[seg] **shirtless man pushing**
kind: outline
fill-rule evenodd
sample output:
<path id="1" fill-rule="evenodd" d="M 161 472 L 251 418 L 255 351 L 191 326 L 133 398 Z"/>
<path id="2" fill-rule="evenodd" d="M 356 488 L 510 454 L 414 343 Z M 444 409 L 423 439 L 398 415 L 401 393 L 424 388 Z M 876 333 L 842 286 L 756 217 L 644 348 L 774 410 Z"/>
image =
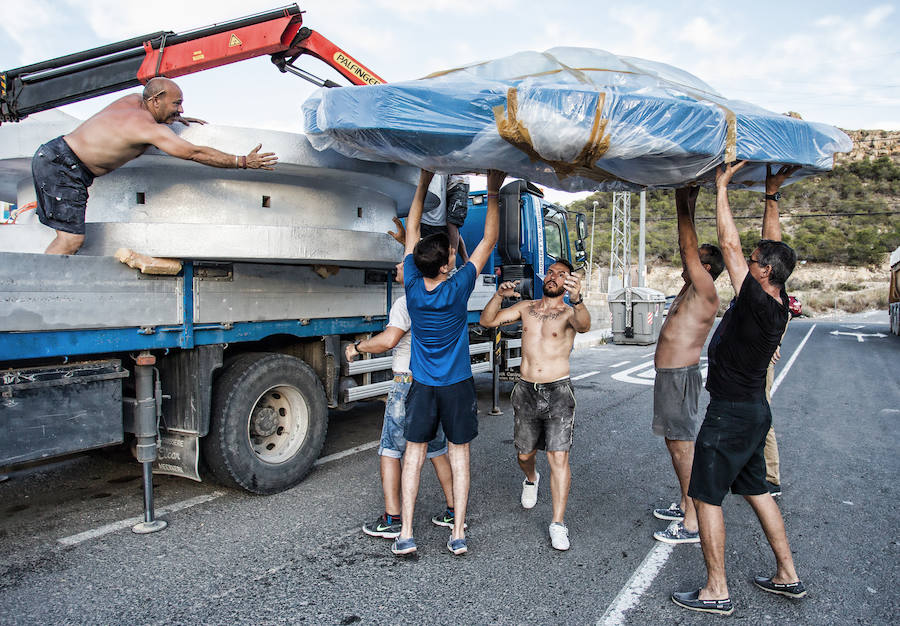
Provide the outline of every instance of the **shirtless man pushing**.
<path id="1" fill-rule="evenodd" d="M 484 327 L 496 327 L 522 319 L 522 359 L 519 380 L 512 391 L 511 400 L 515 415 L 514 438 L 519 464 L 525 475 L 521 499 L 522 506 L 527 509 L 535 507 L 540 476 L 535 467 L 537 449 L 546 449 L 551 471 L 551 487 L 553 515 L 549 530 L 552 546 L 558 550 L 569 550 L 568 528 L 563 524 L 570 483 L 569 452 L 573 439 L 576 401 L 569 375 L 569 358 L 576 332 L 582 333 L 590 330 L 591 318 L 580 293 L 581 285 L 569 261 L 558 260 L 549 267 L 543 283 L 543 296 L 540 300 L 519 302 L 501 311 L 502 299 L 509 297 L 522 297 L 515 290 L 517 283 L 508 281 L 501 284 L 482 312 L 479 322 Z M 570 306 L 562 298 L 569 292 Z"/>
<path id="2" fill-rule="evenodd" d="M 681 500 L 667 508 L 653 510 L 656 518 L 674 521 L 664 530 L 654 533 L 655 539 L 668 543 L 700 543 L 696 512 L 692 502 L 687 496 L 694 453 L 694 443 L 701 424 L 699 400 L 702 383 L 699 362 L 702 349 L 716 316 L 719 301 L 714 282 L 724 268 L 723 256 L 718 247 L 708 244 L 698 247 L 694 223 L 695 206 L 699 187 L 677 189 L 675 194 L 680 250 L 685 284 L 671 306 L 661 329 L 654 360 L 656 372 L 654 386 L 653 433 L 664 437 L 681 490 Z"/>
<path id="3" fill-rule="evenodd" d="M 131 94 L 118 99 L 84 122 L 67 135 L 56 138 L 39 147 L 33 158 L 32 167 L 37 203 L 36 213 L 42 223 L 56 230 L 56 237 L 44 252 L 51 254 L 75 254 L 84 241 L 86 207 L 89 188 L 95 177 L 107 174 L 141 155 L 152 145 L 172 156 L 219 168 L 270 169 L 278 162 L 274 153 L 259 153 L 261 143 L 246 156 L 231 155 L 206 146 L 197 146 L 179 137 L 168 126 L 177 121 L 184 123 L 200 121 L 181 117 L 183 97 L 181 89 L 168 78 L 153 78 L 145 86 L 142 96 Z"/>

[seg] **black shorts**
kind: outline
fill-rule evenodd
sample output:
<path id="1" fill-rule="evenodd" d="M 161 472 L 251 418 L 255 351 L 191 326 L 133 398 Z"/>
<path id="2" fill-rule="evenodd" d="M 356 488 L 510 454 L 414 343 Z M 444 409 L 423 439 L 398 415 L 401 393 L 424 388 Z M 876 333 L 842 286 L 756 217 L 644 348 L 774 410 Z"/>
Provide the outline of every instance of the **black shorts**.
<path id="1" fill-rule="evenodd" d="M 468 204 L 468 198 L 469 184 L 457 184 L 448 189 L 446 197 L 446 207 L 447 205 L 446 220 L 447 224 L 453 224 L 460 228 L 463 224 L 467 216 Z"/>
<path id="2" fill-rule="evenodd" d="M 442 427 L 449 442 L 459 445 L 468 443 L 478 435 L 477 404 L 474 379 L 470 378 L 448 386 L 429 386 L 414 380 L 407 397 L 406 404 L 407 421 L 405 431 L 405 437 L 408 442 L 424 443 L 433 440 L 439 423 Z"/>
<path id="3" fill-rule="evenodd" d="M 770 408 L 764 397 L 754 401 L 736 402 L 712 398 L 696 440 L 691 477 L 688 496 L 719 507 L 729 489 L 736 495 L 760 495 L 767 492 L 764 450 L 766 437 L 771 424 Z"/>
<path id="4" fill-rule="evenodd" d="M 56 230 L 74 234 L 83 235 L 85 231 L 85 214 L 88 197 L 88 188 L 95 178 L 92 172 L 82 163 L 62 137 L 57 137 L 38 148 L 32 160 L 32 171 L 36 196 L 36 213 L 41 223 Z"/>
<path id="5" fill-rule="evenodd" d="M 442 233 L 449 236 L 448 229 L 446 225 L 441 225 L 439 226 L 422 223 L 420 226 L 420 234 L 421 238 L 425 238 L 434 234 Z"/>

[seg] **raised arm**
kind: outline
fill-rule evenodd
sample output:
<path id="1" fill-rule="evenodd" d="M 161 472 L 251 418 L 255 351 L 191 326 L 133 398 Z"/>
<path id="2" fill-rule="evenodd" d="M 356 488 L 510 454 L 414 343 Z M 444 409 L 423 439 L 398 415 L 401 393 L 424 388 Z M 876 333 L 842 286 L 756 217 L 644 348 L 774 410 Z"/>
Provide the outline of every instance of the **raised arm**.
<path id="1" fill-rule="evenodd" d="M 685 282 L 694 285 L 695 291 L 710 300 L 717 298 L 714 281 L 710 273 L 704 266 L 700 258 L 694 220 L 696 200 L 699 192 L 699 187 L 678 188 L 675 194 L 678 223 L 679 249 L 684 270 Z"/>
<path id="2" fill-rule="evenodd" d="M 762 229 L 762 238 L 781 242 L 782 236 L 777 195 L 781 186 L 786 179 L 801 167 L 797 165 L 791 166 L 783 165 L 776 174 L 772 173 L 770 164 L 766 164 L 766 191 L 765 208 Z"/>
<path id="3" fill-rule="evenodd" d="M 506 281 L 500 285 L 481 313 L 479 324 L 484 327 L 491 328 L 511 323 L 521 318 L 521 302 L 505 309 L 500 309 L 503 299 L 511 297 L 516 298 L 521 298 L 521 294 L 515 291 L 515 288 L 521 281 Z"/>
<path id="4" fill-rule="evenodd" d="M 174 133 L 168 126 L 160 124 L 153 124 L 148 126 L 148 135 L 145 142 L 153 145 L 167 154 L 181 159 L 194 161 L 209 166 L 221 168 L 265 169 L 271 171 L 278 160 L 274 153 L 269 152 L 260 154 L 261 143 L 245 156 L 229 154 L 207 146 L 198 146 L 183 139 Z"/>
<path id="5" fill-rule="evenodd" d="M 409 212 L 406 223 L 405 255 L 411 255 L 420 238 L 420 226 L 425 200 L 429 186 L 434 176 L 434 173 L 426 170 L 421 170 L 417 187 Z"/>
<path id="6" fill-rule="evenodd" d="M 487 208 L 483 238 L 469 256 L 469 260 L 479 273 L 486 263 L 499 237 L 499 189 L 505 178 L 506 174 L 495 170 L 489 170 L 487 174 Z"/>
<path id="7" fill-rule="evenodd" d="M 717 231 L 719 246 L 734 289 L 737 295 L 748 272 L 747 262 L 743 255 L 740 238 L 728 201 L 727 188 L 734 174 L 744 166 L 745 161 L 738 161 L 724 167 L 718 166 L 716 172 L 716 186 L 717 190 L 716 203 Z"/>
<path id="8" fill-rule="evenodd" d="M 591 322 L 590 314 L 586 306 L 583 302 L 583 296 L 581 293 L 581 284 L 580 279 L 576 274 L 567 274 L 564 282 L 564 286 L 569 296 L 569 301 L 572 306 L 574 315 L 570 318 L 570 323 L 577 333 L 582 333 L 590 330 Z"/>

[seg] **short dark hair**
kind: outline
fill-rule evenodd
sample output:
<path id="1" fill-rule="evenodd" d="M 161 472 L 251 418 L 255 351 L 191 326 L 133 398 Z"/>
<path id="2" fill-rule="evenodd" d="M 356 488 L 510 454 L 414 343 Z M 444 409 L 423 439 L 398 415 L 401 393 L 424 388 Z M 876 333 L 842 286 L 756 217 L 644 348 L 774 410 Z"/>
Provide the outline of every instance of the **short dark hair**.
<path id="1" fill-rule="evenodd" d="M 709 272 L 714 281 L 721 273 L 725 268 L 724 259 L 721 251 L 716 245 L 705 243 L 699 247 L 699 254 L 701 263 L 710 265 Z"/>
<path id="2" fill-rule="evenodd" d="M 574 273 L 574 267 L 567 259 L 561 258 L 553 261 L 552 265 L 558 263 L 562 264 L 566 266 L 569 273 Z"/>
<path id="3" fill-rule="evenodd" d="M 769 282 L 782 288 L 795 268 L 797 258 L 795 251 L 788 245 L 780 241 L 764 239 L 758 242 L 757 247 L 759 254 L 757 260 L 760 267 L 771 266 L 771 271 L 769 277 Z"/>
<path id="4" fill-rule="evenodd" d="M 436 278 L 439 274 L 442 266 L 449 264 L 450 244 L 449 236 L 445 233 L 435 233 L 420 240 L 416 245 L 413 251 L 414 262 L 416 266 L 423 275 L 428 278 Z"/>

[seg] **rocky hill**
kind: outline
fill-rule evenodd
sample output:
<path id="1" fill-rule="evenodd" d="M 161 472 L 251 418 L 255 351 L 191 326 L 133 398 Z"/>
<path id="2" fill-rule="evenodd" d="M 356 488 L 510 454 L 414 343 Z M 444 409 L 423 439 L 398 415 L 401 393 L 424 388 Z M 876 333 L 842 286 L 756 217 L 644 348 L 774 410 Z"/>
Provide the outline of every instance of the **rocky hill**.
<path id="1" fill-rule="evenodd" d="M 841 153 L 836 155 L 835 162 L 837 166 L 844 165 L 850 162 L 859 161 L 867 158 L 873 162 L 882 157 L 889 157 L 895 164 L 900 162 L 900 131 L 874 130 L 844 130 L 853 142 L 853 149 L 848 153 Z"/>

